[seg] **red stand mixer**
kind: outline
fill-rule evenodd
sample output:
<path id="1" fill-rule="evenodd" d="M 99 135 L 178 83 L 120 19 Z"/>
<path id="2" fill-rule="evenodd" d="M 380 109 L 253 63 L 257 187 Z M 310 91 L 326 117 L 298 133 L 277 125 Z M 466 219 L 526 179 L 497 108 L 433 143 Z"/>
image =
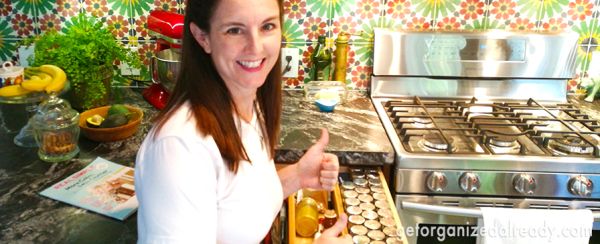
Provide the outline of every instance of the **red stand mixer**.
<path id="1" fill-rule="evenodd" d="M 184 16 L 180 14 L 159 10 L 152 10 L 148 18 L 147 24 L 150 35 L 156 37 L 156 49 L 151 61 L 150 68 L 153 84 L 151 85 L 142 92 L 143 97 L 152 105 L 158 109 L 163 109 L 166 105 L 168 101 L 170 92 L 172 92 L 176 82 L 179 71 L 181 56 L 181 46 L 184 27 Z"/>

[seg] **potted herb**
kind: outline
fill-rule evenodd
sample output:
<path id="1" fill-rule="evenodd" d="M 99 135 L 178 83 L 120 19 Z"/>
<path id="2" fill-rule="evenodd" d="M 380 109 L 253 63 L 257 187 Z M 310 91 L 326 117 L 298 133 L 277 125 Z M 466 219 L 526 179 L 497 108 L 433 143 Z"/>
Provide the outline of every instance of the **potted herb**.
<path id="1" fill-rule="evenodd" d="M 66 73 L 71 86 L 69 99 L 75 109 L 83 110 L 108 104 L 111 83 L 114 73 L 118 74 L 118 68 L 115 62 L 123 62 L 134 68 L 141 68 L 141 62 L 136 52 L 126 48 L 118 41 L 102 23 L 94 17 L 80 14 L 72 19 L 72 24 L 67 26 L 64 32 L 49 31 L 31 40 L 35 45 L 34 57 L 32 65 L 37 66 L 44 64 L 53 64 L 62 68 Z"/>

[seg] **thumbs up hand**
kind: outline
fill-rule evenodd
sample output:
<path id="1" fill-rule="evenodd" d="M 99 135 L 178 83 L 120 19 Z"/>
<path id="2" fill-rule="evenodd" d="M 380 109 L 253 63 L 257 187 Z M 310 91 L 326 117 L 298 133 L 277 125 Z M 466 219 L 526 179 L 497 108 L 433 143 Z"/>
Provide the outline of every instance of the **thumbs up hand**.
<path id="1" fill-rule="evenodd" d="M 311 147 L 308 150 L 297 163 L 297 172 L 300 179 L 300 184 L 302 188 L 308 188 L 331 191 L 337 182 L 337 180 L 339 169 L 338 157 L 330 153 L 325 153 L 324 151 L 329 141 L 329 136 L 326 129 L 322 129 L 321 138 Z"/>

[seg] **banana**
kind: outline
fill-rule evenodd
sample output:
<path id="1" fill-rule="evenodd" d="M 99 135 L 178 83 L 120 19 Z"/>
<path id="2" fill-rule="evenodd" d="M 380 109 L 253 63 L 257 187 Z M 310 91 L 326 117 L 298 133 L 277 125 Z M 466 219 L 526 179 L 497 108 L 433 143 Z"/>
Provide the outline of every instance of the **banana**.
<path id="1" fill-rule="evenodd" d="M 21 85 L 9 85 L 11 86 L 7 86 L 0 88 L 0 96 L 5 97 L 12 97 L 25 95 L 31 92 L 31 91 L 28 90 L 21 87 Z"/>
<path id="2" fill-rule="evenodd" d="M 41 91 L 45 91 L 45 89 L 51 82 L 53 78 L 49 75 L 45 73 L 39 73 L 38 75 L 34 75 L 30 76 L 30 79 L 26 80 L 21 83 L 21 86 L 27 90 L 40 92 Z"/>
<path id="3" fill-rule="evenodd" d="M 41 73 L 37 75 L 41 78 L 42 81 L 48 80 L 46 81 L 50 81 L 48 82 L 52 81 L 53 77 L 50 75 L 46 73 Z"/>
<path id="4" fill-rule="evenodd" d="M 63 90 L 66 84 L 66 74 L 62 69 L 57 66 L 48 64 L 44 65 L 40 65 L 39 70 L 45 73 L 46 73 L 52 77 L 52 81 L 45 87 L 45 91 L 48 93 L 58 93 Z"/>

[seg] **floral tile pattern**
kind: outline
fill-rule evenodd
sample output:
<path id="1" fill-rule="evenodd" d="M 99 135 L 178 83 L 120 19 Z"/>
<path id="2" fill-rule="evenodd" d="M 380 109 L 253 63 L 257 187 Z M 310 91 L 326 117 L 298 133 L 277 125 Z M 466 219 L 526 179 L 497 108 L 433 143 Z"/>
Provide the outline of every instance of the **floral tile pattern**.
<path id="1" fill-rule="evenodd" d="M 299 24 L 295 21 L 290 19 L 286 19 L 283 24 L 282 37 L 282 42 L 286 43 L 286 42 L 290 43 L 297 42 L 304 43 L 303 34 L 303 30 Z"/>
<path id="2" fill-rule="evenodd" d="M 370 78 L 372 74 L 372 67 L 373 59 L 372 61 L 373 45 L 371 44 L 358 44 L 356 45 L 351 45 L 348 54 L 348 65 L 346 78 L 346 82 L 351 90 L 352 89 L 364 90 L 370 87 Z"/>
<path id="3" fill-rule="evenodd" d="M 489 17 L 486 23 L 488 29 L 503 29 L 509 31 L 537 31 L 539 26 L 537 22 L 540 17 L 541 12 L 541 1 L 515 0 L 495 0 L 491 2 L 490 7 Z"/>
<path id="4" fill-rule="evenodd" d="M 455 12 L 459 10 L 460 4 L 460 0 L 436 1 L 423 1 L 419 0 L 418 2 L 417 9 L 421 8 L 425 10 L 423 15 L 427 16 L 431 16 L 434 20 L 433 29 L 440 30 L 453 30 L 464 29 L 461 24 L 459 18 L 453 14 Z"/>
<path id="5" fill-rule="evenodd" d="M 144 15 L 136 18 L 129 18 L 129 22 L 132 23 L 132 32 L 130 32 L 130 35 L 135 36 L 140 39 L 143 40 L 149 40 L 150 38 L 147 27 L 147 23 L 148 17 Z"/>
<path id="6" fill-rule="evenodd" d="M 62 27 L 62 22 L 63 22 L 59 16 L 53 13 L 49 13 L 42 15 L 39 19 L 38 25 L 39 31 L 40 33 L 44 33 L 48 31 L 61 31 Z"/>
<path id="7" fill-rule="evenodd" d="M 422 9 L 423 3 L 415 1 L 403 0 L 388 0 L 384 7 L 384 21 L 383 26 L 392 28 L 412 30 L 428 30 L 433 28 L 433 14 L 425 15 L 428 11 L 417 11 L 417 9 Z"/>
<path id="8" fill-rule="evenodd" d="M 579 25 L 575 25 L 571 28 L 575 31 L 580 35 L 578 40 L 579 46 L 577 57 L 576 61 L 582 73 L 589 69 L 589 62 L 591 58 L 591 53 L 597 49 L 597 46 L 600 39 L 600 32 L 597 19 L 593 19 L 589 22 L 582 22 L 581 21 Z"/>
<path id="9" fill-rule="evenodd" d="M 283 2 L 284 38 L 283 42 L 316 42 L 316 41 L 320 35 L 325 35 L 330 36 L 330 30 L 329 26 L 332 8 L 331 1 L 311 0 L 287 0 Z"/>
<path id="10" fill-rule="evenodd" d="M 106 24 L 107 26 L 109 31 L 118 39 L 123 40 L 127 40 L 127 35 L 129 35 L 130 24 L 128 20 L 125 16 L 119 15 L 112 15 L 107 17 Z"/>
<path id="11" fill-rule="evenodd" d="M 16 37 L 20 38 L 24 38 L 35 35 L 34 28 L 35 30 L 34 20 L 32 15 L 28 15 L 24 10 L 25 9 L 22 5 L 21 8 L 14 8 L 12 13 L 7 19 L 10 23 Z"/>
<path id="12" fill-rule="evenodd" d="M 382 16 L 384 11 L 384 5 L 382 0 L 350 0 L 346 1 L 340 1 L 340 7 L 335 11 L 335 15 L 333 18 L 333 37 L 336 37 L 341 31 L 352 34 L 351 39 L 352 42 L 368 42 L 372 40 L 373 28 L 382 26 L 381 20 L 383 20 Z"/>
<path id="13" fill-rule="evenodd" d="M 485 4 L 484 0 L 465 0 L 467 1 L 462 1 L 455 6 L 454 7 L 455 10 L 449 15 L 442 18 L 438 18 L 438 20 L 435 27 L 438 29 L 452 29 L 450 30 L 458 29 L 462 30 L 485 29 L 484 20 L 490 14 L 486 7 L 490 5 Z"/>
<path id="14" fill-rule="evenodd" d="M 55 6 L 52 12 L 52 14 L 57 15 L 60 20 L 64 21 L 68 18 L 72 17 L 76 15 L 81 11 L 85 11 L 82 7 L 83 4 L 80 1 L 76 0 L 56 0 Z"/>
<path id="15" fill-rule="evenodd" d="M 155 43 L 150 42 L 146 42 L 138 45 L 138 53 L 143 59 L 143 64 L 147 66 L 151 65 L 150 64 L 150 61 L 154 53 L 154 51 L 156 48 L 156 47 Z"/>
<path id="16" fill-rule="evenodd" d="M 165 11 L 174 12 L 178 12 L 179 2 L 175 1 L 165 0 L 154 0 L 154 2 L 153 4 L 155 8 L 153 9 L 160 9 Z"/>
<path id="17" fill-rule="evenodd" d="M 17 45 L 18 39 L 3 39 L 5 40 L 0 40 L 0 61 L 16 61 L 18 60 L 17 51 Z M 2 35 L 3 30 L 7 30 L 5 29 L 0 29 L 0 35 Z M 2 28 L 2 23 L 0 23 L 0 28 Z"/>
<path id="18" fill-rule="evenodd" d="M 554 21 L 557 30 L 564 29 L 571 29 L 577 32 L 580 36 L 579 40 L 580 48 L 577 57 L 577 63 L 581 71 L 588 70 L 591 57 L 591 53 L 596 49 L 591 46 L 597 45 L 598 35 L 598 19 L 594 15 L 598 16 L 597 3 L 593 0 L 577 0 L 565 3 L 552 15 L 545 16 L 542 20 L 542 30 L 545 30 Z M 560 26 L 556 26 L 559 22 Z"/>
<path id="19" fill-rule="evenodd" d="M 4 18 L 8 16 L 8 15 L 12 13 L 13 7 L 10 0 L 0 0 L 0 16 L 4 17 Z"/>
<path id="20" fill-rule="evenodd" d="M 288 47 L 297 47 L 303 51 L 299 66 L 299 76 L 295 78 L 285 78 L 282 85 L 286 88 L 301 88 L 308 79 L 310 68 L 310 56 L 319 35 L 326 35 L 328 44 L 333 46 L 335 38 L 342 32 L 354 34 L 349 43 L 347 76 L 346 81 L 350 89 L 368 89 L 372 67 L 372 58 L 373 28 L 378 27 L 385 27 L 416 30 L 447 30 L 498 29 L 514 31 L 558 31 L 571 30 L 579 34 L 579 48 L 577 58 L 578 74 L 585 75 L 591 60 L 591 53 L 598 49 L 600 34 L 599 18 L 600 14 L 600 0 L 447 0 L 443 1 L 419 0 L 283 0 L 283 27 L 282 45 Z M 72 24 L 71 19 L 80 13 L 101 17 L 113 35 L 128 46 L 136 47 L 145 64 L 149 64 L 149 60 L 152 56 L 156 40 L 148 33 L 146 23 L 149 12 L 155 9 L 185 13 L 185 0 L 0 0 L 0 60 L 18 60 L 17 54 L 18 42 L 23 39 L 35 36 L 51 30 L 63 30 Z"/>

